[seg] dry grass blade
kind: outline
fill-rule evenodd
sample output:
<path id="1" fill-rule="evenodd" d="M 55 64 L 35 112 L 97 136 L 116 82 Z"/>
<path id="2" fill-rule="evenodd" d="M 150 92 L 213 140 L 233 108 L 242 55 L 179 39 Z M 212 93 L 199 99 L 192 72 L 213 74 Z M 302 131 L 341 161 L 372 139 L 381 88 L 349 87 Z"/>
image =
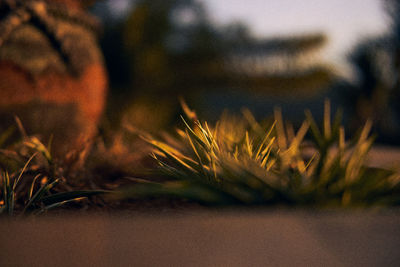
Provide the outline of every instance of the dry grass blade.
<path id="1" fill-rule="evenodd" d="M 35 176 L 31 184 L 31 186 L 29 192 L 28 199 L 31 199 L 33 194 L 34 187 L 37 179 L 42 176 L 40 175 L 42 174 L 39 174 Z"/>
<path id="2" fill-rule="evenodd" d="M 51 155 L 48 149 L 40 140 L 35 137 L 31 137 L 33 138 L 28 138 L 24 143 L 26 146 L 31 148 L 35 151 L 38 152 L 43 155 L 50 165 L 51 163 L 52 165 L 53 160 Z"/>
<path id="3" fill-rule="evenodd" d="M 22 176 L 26 170 L 28 166 L 33 159 L 33 158 L 38 154 L 36 153 L 32 155 L 25 164 L 16 180 L 14 182 L 12 189 L 14 191 Z"/>
<path id="4" fill-rule="evenodd" d="M 331 111 L 330 102 L 329 100 L 325 100 L 324 109 L 324 135 L 326 139 L 330 139 L 332 134 L 331 121 Z"/>

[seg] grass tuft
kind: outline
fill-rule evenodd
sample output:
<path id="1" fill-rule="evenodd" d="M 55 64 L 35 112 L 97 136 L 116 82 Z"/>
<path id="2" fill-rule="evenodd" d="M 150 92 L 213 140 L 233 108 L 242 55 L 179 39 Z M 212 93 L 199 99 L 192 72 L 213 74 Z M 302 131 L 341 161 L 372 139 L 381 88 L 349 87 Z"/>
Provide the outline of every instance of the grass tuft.
<path id="1" fill-rule="evenodd" d="M 75 190 L 64 192 L 59 192 L 54 190 L 63 178 L 57 174 L 57 165 L 47 147 L 42 144 L 36 137 L 32 137 L 24 136 L 24 140 L 21 149 L 21 154 L 16 151 L 7 151 L 6 155 L 12 154 L 17 162 L 16 166 L 21 166 L 21 163 L 28 153 L 30 155 L 20 169 L 16 168 L 3 168 L 0 172 L 0 214 L 6 214 L 11 216 L 17 213 L 20 215 L 44 213 L 51 209 L 59 207 L 67 203 L 79 201 L 90 196 L 106 194 L 111 192 L 106 190 Z M 29 189 L 23 190 L 28 185 Z"/>
<path id="2" fill-rule="evenodd" d="M 280 110 L 275 110 L 274 121 L 263 125 L 257 122 L 249 111 L 244 111 L 242 118 L 225 115 L 212 127 L 206 122 L 200 122 L 194 112 L 184 105 L 186 116 L 182 116 L 183 128 L 177 130 L 176 138 L 168 137 L 166 142 L 147 136 L 143 138 L 154 147 L 152 156 L 158 165 L 158 174 L 166 178 L 169 182 L 161 183 L 142 183 L 122 191 L 122 197 L 137 198 L 160 196 L 165 197 L 183 198 L 209 205 L 277 205 L 327 207 L 342 207 L 389 206 L 400 204 L 400 174 L 386 169 L 371 168 L 366 165 L 366 158 L 375 138 L 370 136 L 371 122 L 368 121 L 354 140 L 346 141 L 344 128 L 341 124 L 341 112 L 337 112 L 336 116 L 331 121 L 331 109 L 328 100 L 325 104 L 324 120 L 320 128 L 310 112 L 306 111 L 306 119 L 298 130 L 294 131 L 292 126 L 284 122 Z"/>

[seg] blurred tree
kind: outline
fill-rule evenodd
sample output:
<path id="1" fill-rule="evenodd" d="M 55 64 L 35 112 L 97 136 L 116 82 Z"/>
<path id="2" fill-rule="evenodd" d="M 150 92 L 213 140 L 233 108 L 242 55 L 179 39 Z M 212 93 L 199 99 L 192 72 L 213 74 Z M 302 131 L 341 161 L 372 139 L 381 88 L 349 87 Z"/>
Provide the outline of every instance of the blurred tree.
<path id="1" fill-rule="evenodd" d="M 135 2 L 134 7 L 124 23 L 123 28 L 123 50 L 129 61 L 129 65 L 131 96 L 133 108 L 128 112 L 128 116 L 143 120 L 143 124 L 136 120 L 135 124 L 142 128 L 149 123 L 147 119 L 153 112 L 159 110 L 153 124 L 157 124 L 156 120 L 168 122 L 179 109 L 178 100 L 178 95 L 187 97 L 193 94 L 197 89 L 213 79 L 214 74 L 224 72 L 222 46 L 220 35 L 216 29 L 209 23 L 204 7 L 199 1 L 193 0 L 140 0 Z M 140 107 L 144 108 L 139 113 Z"/>
<path id="2" fill-rule="evenodd" d="M 261 40 L 249 39 L 237 39 L 242 42 L 235 41 L 231 42 L 229 56 L 232 62 L 228 65 L 232 75 L 237 78 L 233 82 L 238 83 L 238 78 L 241 78 L 242 86 L 250 90 L 259 92 L 285 96 L 286 95 L 295 93 L 299 96 L 308 97 L 312 94 L 319 93 L 323 88 L 327 88 L 332 81 L 336 78 L 333 70 L 329 67 L 321 63 L 320 52 L 327 40 L 324 34 L 313 34 L 307 35 L 273 38 Z"/>
<path id="3" fill-rule="evenodd" d="M 170 95 L 178 92 L 183 94 L 186 87 L 206 79 L 210 72 L 222 71 L 221 58 L 222 53 L 219 34 L 208 22 L 204 8 L 198 1 L 192 0 L 142 0 L 137 2 L 134 9 L 126 21 L 124 32 L 124 42 L 125 50 L 131 60 L 131 71 L 135 88 L 145 88 L 145 92 L 155 92 Z"/>
<path id="4" fill-rule="evenodd" d="M 202 2 L 195 0 L 138 0 L 133 2 L 132 8 L 127 17 L 119 23 L 106 23 L 106 32 L 103 41 L 103 46 L 112 84 L 118 88 L 113 88 L 112 95 L 121 95 L 120 99 L 128 106 L 128 116 L 144 121 L 135 124 L 144 128 L 152 111 L 160 113 L 153 119 L 166 122 L 173 117 L 173 113 L 179 111 L 178 96 L 184 96 L 192 106 L 196 106 L 195 100 L 207 98 L 209 93 L 219 90 L 224 93 L 235 88 L 241 90 L 243 94 L 251 94 L 257 92 L 265 96 L 272 93 L 280 95 L 295 95 L 309 96 L 328 86 L 335 76 L 331 69 L 321 64 L 318 55 L 321 49 L 326 43 L 326 37 L 322 34 L 303 36 L 260 40 L 253 37 L 244 23 L 237 22 L 221 27 L 211 24 Z M 114 115 L 116 110 L 126 109 L 118 100 L 109 109 Z M 111 16 L 102 11 L 105 18 Z M 124 83 L 130 85 L 123 88 Z M 198 111 L 202 108 L 197 106 Z"/>
<path id="5" fill-rule="evenodd" d="M 146 92 L 165 92 L 169 95 L 186 94 L 196 88 L 225 88 L 234 85 L 247 89 L 257 89 L 261 91 L 282 91 L 286 88 L 293 88 L 293 83 L 297 89 L 310 92 L 314 88 L 320 88 L 326 86 L 333 76 L 331 70 L 318 64 L 317 54 L 326 43 L 325 35 L 319 34 L 305 36 L 257 40 L 251 36 L 246 26 L 237 22 L 219 29 L 209 23 L 203 7 L 199 2 L 191 0 L 181 0 L 155 1 L 143 0 L 138 2 L 136 7 L 127 20 L 125 28 L 125 46 L 132 63 L 132 75 L 136 88 L 146 88 Z"/>
<path id="6" fill-rule="evenodd" d="M 373 119 L 375 130 L 378 134 L 378 140 L 382 142 L 399 143 L 398 136 L 400 132 L 399 115 L 400 117 L 400 109 L 398 104 L 400 100 L 400 15 L 400 1 L 396 0 L 383 0 L 387 11 L 391 19 L 391 32 L 384 36 L 376 38 L 372 38 L 364 40 L 357 45 L 349 55 L 349 59 L 357 71 L 357 81 L 354 87 L 345 94 L 349 102 L 346 102 L 353 107 L 353 115 L 350 125 L 350 129 L 356 129 L 368 119 Z"/>
<path id="7" fill-rule="evenodd" d="M 396 81 L 393 92 L 390 98 L 393 100 L 395 109 L 397 111 L 397 115 L 400 119 L 400 105 L 398 104 L 400 101 L 400 0 L 384 0 L 386 7 L 387 12 L 391 19 L 391 30 L 390 40 L 392 53 L 394 60 L 394 66 L 395 72 L 393 73 Z"/>
<path id="8" fill-rule="evenodd" d="M 373 120 L 375 129 L 379 134 L 381 140 L 390 138 L 396 131 L 396 123 L 391 105 L 391 99 L 395 83 L 394 61 L 392 56 L 393 52 L 392 45 L 388 37 L 377 38 L 365 40 L 356 46 L 351 53 L 349 57 L 350 61 L 356 69 L 357 73 L 357 83 L 351 92 L 348 96 L 348 103 L 354 106 L 354 115 L 350 126 L 353 130 L 359 128 L 368 118 Z"/>

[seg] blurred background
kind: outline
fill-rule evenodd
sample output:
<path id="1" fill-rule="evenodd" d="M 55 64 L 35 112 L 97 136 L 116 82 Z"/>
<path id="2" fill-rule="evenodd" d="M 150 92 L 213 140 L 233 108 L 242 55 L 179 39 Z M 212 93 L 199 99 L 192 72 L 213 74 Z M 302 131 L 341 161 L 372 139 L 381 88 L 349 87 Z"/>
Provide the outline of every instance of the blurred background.
<path id="1" fill-rule="evenodd" d="M 217 0 L 102 0 L 93 5 L 90 11 L 103 22 L 101 45 L 105 58 L 110 80 L 110 89 L 104 125 L 112 129 L 124 124 L 130 124 L 139 129 L 155 132 L 175 124 L 181 111 L 178 97 L 183 97 L 191 108 L 196 110 L 202 119 L 214 122 L 226 108 L 234 113 L 240 113 L 243 107 L 249 108 L 258 120 L 273 115 L 274 107 L 281 107 L 285 118 L 297 125 L 304 119 L 304 109 L 310 109 L 318 120 L 322 120 L 324 99 L 329 98 L 334 109 L 341 107 L 344 111 L 344 120 L 350 133 L 354 133 L 369 117 L 374 121 L 374 130 L 378 135 L 378 142 L 400 146 L 400 0 L 334 0 L 330 1 L 310 0 Z"/>

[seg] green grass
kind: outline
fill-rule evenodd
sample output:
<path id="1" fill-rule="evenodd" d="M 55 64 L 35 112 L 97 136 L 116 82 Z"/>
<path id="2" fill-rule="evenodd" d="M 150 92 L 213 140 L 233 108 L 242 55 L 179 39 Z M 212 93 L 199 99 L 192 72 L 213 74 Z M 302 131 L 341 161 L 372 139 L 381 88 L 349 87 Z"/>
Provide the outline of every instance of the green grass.
<path id="1" fill-rule="evenodd" d="M 174 133 L 164 134 L 162 140 L 141 132 L 143 138 L 152 148 L 150 173 L 140 175 L 138 180 L 134 174 L 128 176 L 124 168 L 132 170 L 132 161 L 138 160 L 137 144 L 133 145 L 134 138 L 123 139 L 119 133 L 111 149 L 98 144 L 89 154 L 89 158 L 77 174 L 73 174 L 74 163 L 53 158 L 49 147 L 42 144 L 37 138 L 28 136 L 23 132 L 23 141 L 7 146 L 7 140 L 13 130 L 5 131 L 0 137 L 0 214 L 9 215 L 40 214 L 62 206 L 66 209 L 78 205 L 85 198 L 87 206 L 103 211 L 136 206 L 124 205 L 136 200 L 145 201 L 156 199 L 164 200 L 161 205 L 178 200 L 210 206 L 276 206 L 321 208 L 340 207 L 392 207 L 400 204 L 400 174 L 396 171 L 366 166 L 366 158 L 375 138 L 370 136 L 371 122 L 367 122 L 353 139 L 347 140 L 339 112 L 331 119 L 330 103 L 326 101 L 323 121 L 319 127 L 310 112 L 305 111 L 305 120 L 297 130 L 289 123 L 285 122 L 280 111 L 275 110 L 273 119 L 257 122 L 250 112 L 245 110 L 241 116 L 235 116 L 225 113 L 214 126 L 202 121 L 183 103 L 182 127 Z M 93 179 L 100 170 L 102 179 Z"/>
<path id="2" fill-rule="evenodd" d="M 344 128 L 341 124 L 341 116 L 338 112 L 332 122 L 329 102 L 325 102 L 324 124 L 319 128 L 310 112 L 306 111 L 306 119 L 296 133 L 290 124 L 284 123 L 280 111 L 276 109 L 274 121 L 264 124 L 258 123 L 248 110 L 244 112 L 243 117 L 224 116 L 213 126 L 198 120 L 196 114 L 183 105 L 187 118 L 182 117 L 183 128 L 177 130 L 176 138 L 169 136 L 163 141 L 148 136 L 142 137 L 155 148 L 152 156 L 159 166 L 157 171 L 158 175 L 165 177 L 167 181 L 162 183 L 142 183 L 123 191 L 121 196 L 135 199 L 151 196 L 185 198 L 208 205 L 275 205 L 321 207 L 344 207 L 391 206 L 400 204 L 400 175 L 394 171 L 367 167 L 365 161 L 373 142 L 373 137 L 369 137 L 371 122 L 367 122 L 355 139 L 346 141 Z"/>

